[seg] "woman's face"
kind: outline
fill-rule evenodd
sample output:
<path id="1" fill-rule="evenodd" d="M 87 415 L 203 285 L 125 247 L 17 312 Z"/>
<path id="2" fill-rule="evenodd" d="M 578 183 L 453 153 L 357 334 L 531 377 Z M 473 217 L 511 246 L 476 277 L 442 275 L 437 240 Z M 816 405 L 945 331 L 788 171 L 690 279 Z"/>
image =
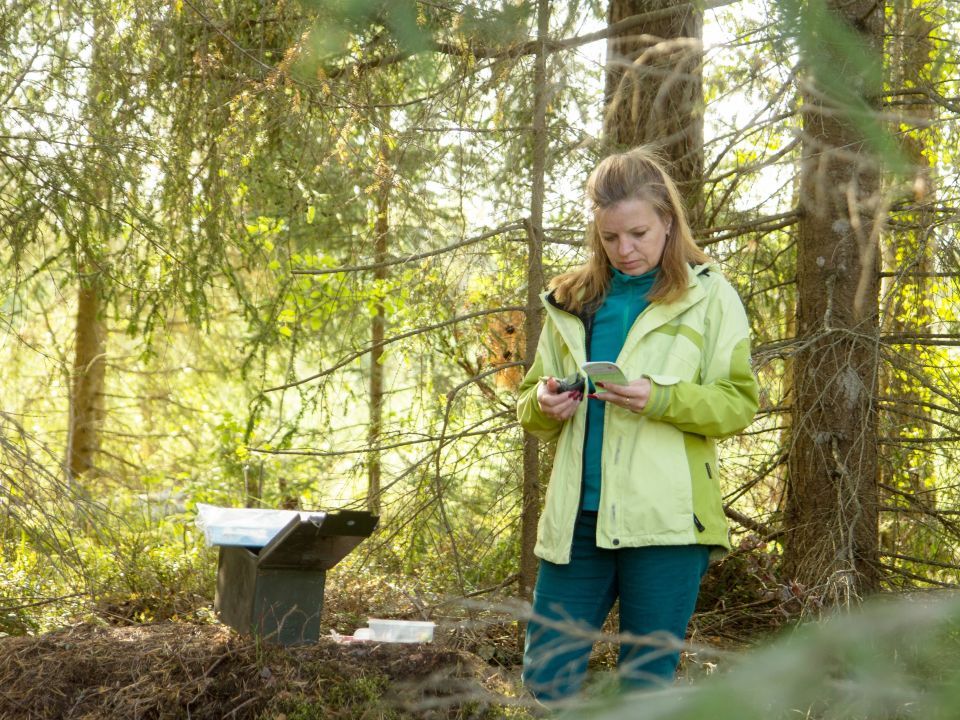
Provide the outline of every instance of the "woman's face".
<path id="1" fill-rule="evenodd" d="M 637 197 L 624 200 L 609 207 L 595 211 L 594 219 L 603 249 L 612 266 L 627 275 L 636 276 L 645 273 L 660 264 L 670 227 L 669 220 L 666 225 L 650 203 Z"/>

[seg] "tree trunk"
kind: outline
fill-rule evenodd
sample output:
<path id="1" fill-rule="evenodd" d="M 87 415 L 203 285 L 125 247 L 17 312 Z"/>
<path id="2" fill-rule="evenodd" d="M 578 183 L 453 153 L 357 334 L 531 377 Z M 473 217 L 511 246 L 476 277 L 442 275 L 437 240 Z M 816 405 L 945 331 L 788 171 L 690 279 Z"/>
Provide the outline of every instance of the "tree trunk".
<path id="1" fill-rule="evenodd" d="M 371 323 L 371 362 L 369 392 L 369 413 L 368 446 L 370 450 L 368 457 L 368 482 L 367 505 L 370 512 L 379 516 L 381 509 L 381 462 L 379 448 L 381 441 L 384 394 L 383 385 L 382 344 L 385 338 L 386 325 L 385 308 L 382 299 L 378 296 L 374 308 L 374 313 Z M 379 265 L 387 260 L 389 224 L 389 201 L 391 181 L 388 159 L 388 148 L 386 136 L 381 137 L 379 162 L 377 170 L 379 184 L 376 195 L 376 213 L 374 225 L 374 263 Z M 374 271 L 374 282 L 375 292 L 380 293 L 383 289 L 383 282 L 387 277 L 387 267 L 377 267 Z M 387 125 L 381 132 L 387 133 Z"/>
<path id="2" fill-rule="evenodd" d="M 106 330 L 101 318 L 102 281 L 96 269 L 81 277 L 76 318 L 75 353 L 70 400 L 67 445 L 67 467 L 71 475 L 77 477 L 86 474 L 95 467 L 95 458 L 100 446 L 100 429 L 104 420 L 103 391 L 105 376 L 105 348 Z"/>
<path id="3" fill-rule="evenodd" d="M 668 164 L 686 203 L 692 228 L 699 228 L 703 214 L 702 178 L 703 160 L 702 11 L 678 0 L 609 0 L 608 23 L 612 24 L 630 16 L 682 5 L 676 13 L 638 26 L 608 39 L 605 98 L 604 131 L 605 143 L 613 149 L 625 149 L 646 143 L 658 148 Z"/>
<path id="4" fill-rule="evenodd" d="M 548 99 L 546 70 L 547 50 L 545 45 L 549 30 L 549 0 L 538 0 L 538 39 L 540 43 L 534 64 L 534 105 L 533 109 L 531 214 L 528 224 L 528 254 L 525 330 L 525 361 L 527 368 L 532 365 L 542 327 L 541 306 L 539 295 L 544 286 L 542 259 L 543 243 L 543 209 L 544 205 L 547 137 L 546 112 Z M 520 596 L 527 599 L 531 598 L 537 572 L 537 560 L 534 554 L 539 517 L 540 483 L 539 440 L 525 432 L 523 447 L 523 483 L 521 529 Z"/>
<path id="5" fill-rule="evenodd" d="M 880 578 L 878 532 L 877 454 L 878 450 L 876 405 L 879 360 L 878 255 L 877 224 L 882 220 L 877 163 L 865 148 L 863 135 L 849 119 L 842 102 L 831 102 L 811 77 L 803 97 L 803 148 L 800 186 L 801 218 L 798 230 L 798 292 L 797 349 L 793 370 L 793 442 L 788 461 L 788 484 L 785 510 L 784 571 L 791 577 L 832 604 L 849 601 L 877 588 Z M 874 50 L 880 49 L 883 24 L 883 6 L 871 0 L 855 1 L 830 0 L 831 13 Z"/>
<path id="6" fill-rule="evenodd" d="M 542 327 L 540 293 L 544 286 L 542 261 L 543 241 L 543 212 L 545 189 L 547 135 L 546 112 L 548 99 L 546 70 L 547 50 L 545 45 L 549 30 L 549 0 L 538 0 L 538 35 L 539 45 L 534 68 L 534 86 L 531 211 L 528 227 L 528 255 L 525 333 L 525 360 L 527 368 L 532 365 Z M 525 432 L 524 437 L 520 575 L 519 588 L 521 597 L 531 599 L 537 571 L 537 560 L 534 554 L 539 517 L 540 483 L 539 440 Z"/>
<path id="7" fill-rule="evenodd" d="M 103 248 L 108 247 L 111 231 L 112 193 L 106 155 L 100 146 L 109 146 L 111 122 L 109 103 L 102 100 L 101 93 L 108 94 L 108 84 L 112 71 L 104 55 L 109 45 L 111 32 L 109 20 L 100 11 L 93 16 L 93 36 L 86 111 L 90 148 L 85 159 L 91 202 L 84 210 L 84 220 L 79 231 L 80 241 L 77 249 L 78 302 L 76 314 L 74 360 L 69 402 L 67 442 L 65 465 L 71 477 L 79 477 L 95 469 L 96 456 L 100 448 L 100 432 L 104 419 L 105 352 L 107 331 L 102 318 L 106 287 L 102 270 Z"/>

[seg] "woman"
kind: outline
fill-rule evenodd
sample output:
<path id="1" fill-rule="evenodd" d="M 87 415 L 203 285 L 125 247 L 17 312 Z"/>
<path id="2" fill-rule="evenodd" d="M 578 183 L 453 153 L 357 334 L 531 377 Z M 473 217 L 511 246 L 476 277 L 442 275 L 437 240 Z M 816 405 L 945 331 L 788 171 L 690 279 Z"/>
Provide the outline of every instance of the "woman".
<path id="1" fill-rule="evenodd" d="M 615 600 L 620 599 L 620 632 L 632 636 L 661 635 L 658 642 L 621 642 L 620 673 L 628 686 L 641 687 L 672 681 L 679 660 L 678 639 L 683 639 L 710 556 L 730 547 L 718 478 L 715 439 L 736 433 L 750 423 L 758 404 L 758 389 L 751 369 L 747 319 L 739 296 L 693 240 L 676 186 L 653 154 L 642 148 L 605 158 L 588 178 L 587 192 L 594 216 L 588 231 L 589 257 L 584 265 L 554 279 L 542 298 L 548 313 L 534 363 L 519 389 L 518 416 L 523 428 L 542 439 L 558 441 L 535 551 L 541 560 L 524 656 L 524 682 L 541 701 L 558 700 L 575 694 L 582 684 L 595 631 L 601 627 Z M 558 379 L 574 379 L 585 361 L 617 361 L 629 384 L 601 386 L 583 402 L 583 391 L 562 389 Z"/>

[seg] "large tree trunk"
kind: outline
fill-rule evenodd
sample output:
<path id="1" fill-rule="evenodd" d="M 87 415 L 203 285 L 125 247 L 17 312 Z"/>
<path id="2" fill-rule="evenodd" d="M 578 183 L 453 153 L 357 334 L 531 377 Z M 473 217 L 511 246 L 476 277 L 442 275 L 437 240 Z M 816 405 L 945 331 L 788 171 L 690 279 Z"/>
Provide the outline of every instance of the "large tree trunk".
<path id="1" fill-rule="evenodd" d="M 609 0 L 608 23 L 612 24 L 634 15 L 676 7 L 677 11 L 647 22 L 608 39 L 607 50 L 604 131 L 606 144 L 615 149 L 625 149 L 646 143 L 658 148 L 667 161 L 687 205 L 692 227 L 697 228 L 703 215 L 702 181 L 703 162 L 702 11 L 685 2 L 674 0 Z"/>
<path id="2" fill-rule="evenodd" d="M 811 77 L 803 97 L 803 151 L 800 190 L 802 213 L 798 231 L 798 292 L 797 345 L 793 370 L 793 443 L 789 457 L 785 525 L 784 572 L 831 603 L 848 601 L 877 588 L 879 580 L 876 401 L 879 363 L 878 268 L 879 175 L 876 161 L 867 151 L 862 133 L 850 122 L 842 102 L 830 102 Z M 880 49 L 883 24 L 883 7 L 874 0 L 830 0 L 831 11 L 871 48 Z"/>

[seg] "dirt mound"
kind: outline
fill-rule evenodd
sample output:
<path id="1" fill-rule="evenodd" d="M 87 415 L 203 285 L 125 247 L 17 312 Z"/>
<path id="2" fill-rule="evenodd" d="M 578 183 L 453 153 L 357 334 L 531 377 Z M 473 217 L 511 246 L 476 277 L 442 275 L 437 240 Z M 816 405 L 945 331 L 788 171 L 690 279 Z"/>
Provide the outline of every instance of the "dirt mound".
<path id="1" fill-rule="evenodd" d="M 329 637 L 309 646 L 286 648 L 258 643 L 221 626 L 166 623 L 125 627 L 82 625 L 38 637 L 0 638 L 0 718 L 6 719 L 192 718 L 349 719 L 368 717 L 389 720 L 409 718 L 502 718 L 501 703 L 510 703 L 508 682 L 496 671 L 473 654 L 431 645 L 342 644 Z"/>

